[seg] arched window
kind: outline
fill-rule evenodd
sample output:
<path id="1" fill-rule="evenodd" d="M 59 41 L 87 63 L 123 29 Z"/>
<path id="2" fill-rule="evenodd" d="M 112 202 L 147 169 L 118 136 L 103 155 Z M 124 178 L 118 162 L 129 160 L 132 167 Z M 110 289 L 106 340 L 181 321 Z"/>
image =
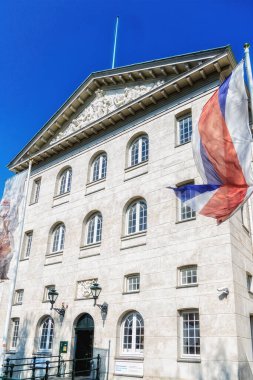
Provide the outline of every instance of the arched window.
<path id="1" fill-rule="evenodd" d="M 139 200 L 134 202 L 128 207 L 126 217 L 127 215 L 127 222 L 126 224 L 127 228 L 126 230 L 127 234 L 131 234 L 136 233 L 147 230 L 147 205 L 145 200 Z"/>
<path id="2" fill-rule="evenodd" d="M 97 214 L 93 214 L 88 221 L 87 226 L 87 244 L 91 244 L 98 243 L 101 241 L 102 233 L 102 217 L 101 213 L 95 213 Z"/>
<path id="3" fill-rule="evenodd" d="M 48 317 L 42 321 L 42 322 L 40 326 L 40 331 L 39 350 L 46 350 L 44 351 L 52 350 L 52 346 L 54 333 L 54 322 L 52 318 Z"/>
<path id="4" fill-rule="evenodd" d="M 142 316 L 137 312 L 132 312 L 126 315 L 122 321 L 121 328 L 121 350 L 122 354 L 129 354 L 142 355 L 144 348 L 144 322 Z"/>
<path id="5" fill-rule="evenodd" d="M 52 247 L 51 251 L 52 253 L 56 252 L 61 251 L 64 249 L 65 229 L 65 225 L 62 223 L 58 225 L 57 225 L 53 231 Z"/>
<path id="6" fill-rule="evenodd" d="M 96 157 L 97 158 L 93 161 L 91 171 L 91 182 L 100 180 L 106 177 L 107 167 L 107 155 L 104 153 Z"/>
<path id="7" fill-rule="evenodd" d="M 148 160 L 149 154 L 149 143 L 148 136 L 139 136 L 136 140 L 134 140 L 130 147 L 129 154 L 129 166 L 133 166 Z"/>
<path id="8" fill-rule="evenodd" d="M 68 168 L 64 170 L 60 176 L 59 181 L 59 195 L 61 195 L 70 192 L 71 188 L 72 173 L 72 169 L 70 168 Z"/>

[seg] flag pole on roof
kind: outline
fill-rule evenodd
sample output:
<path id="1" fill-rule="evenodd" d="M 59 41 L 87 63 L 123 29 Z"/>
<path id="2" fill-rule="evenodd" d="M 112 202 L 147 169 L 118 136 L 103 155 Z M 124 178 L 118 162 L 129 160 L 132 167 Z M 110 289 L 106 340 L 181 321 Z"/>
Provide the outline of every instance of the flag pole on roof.
<path id="1" fill-rule="evenodd" d="M 116 54 L 117 40 L 118 30 L 119 16 L 117 16 L 116 21 L 115 29 L 114 38 L 113 56 L 112 61 L 112 70 L 115 66 L 115 58 Z"/>
<path id="2" fill-rule="evenodd" d="M 252 123 L 253 121 L 253 82 L 251 65 L 249 51 L 250 45 L 249 43 L 245 43 L 244 45 L 245 59 L 246 69 L 248 80 L 249 89 L 250 97 L 251 113 L 252 119 Z"/>

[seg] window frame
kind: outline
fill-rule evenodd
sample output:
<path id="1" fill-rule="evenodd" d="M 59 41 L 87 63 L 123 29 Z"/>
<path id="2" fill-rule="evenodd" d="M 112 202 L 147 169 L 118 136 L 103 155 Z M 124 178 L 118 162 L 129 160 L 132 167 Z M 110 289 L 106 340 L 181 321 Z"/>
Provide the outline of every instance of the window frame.
<path id="1" fill-rule="evenodd" d="M 149 160 L 149 138 L 147 134 L 141 134 L 133 140 L 131 142 L 128 149 L 128 157 L 127 161 L 128 163 L 127 167 L 129 168 L 137 166 Z M 137 162 L 132 162 L 133 157 L 133 153 L 132 153 L 134 145 L 137 144 L 138 142 L 137 152 Z M 143 153 L 143 146 L 144 138 L 146 141 L 146 146 Z M 135 156 L 136 154 L 134 154 L 134 158 Z"/>
<path id="2" fill-rule="evenodd" d="M 177 214 L 176 223 L 181 223 L 193 220 L 196 220 L 196 211 L 194 211 L 189 207 L 191 206 L 184 206 L 182 200 L 176 198 L 177 206 L 176 205 Z M 176 185 L 177 188 L 179 188 L 186 185 L 194 185 L 194 180 L 187 180 L 189 181 L 182 182 Z M 188 212 L 192 213 L 191 214 L 191 216 L 189 217 L 182 218 L 182 214 L 183 212 L 187 215 Z M 184 209 L 185 211 L 182 210 Z"/>
<path id="3" fill-rule="evenodd" d="M 191 309 L 187 309 L 181 310 L 179 312 L 179 348 L 180 358 L 183 359 L 194 360 L 199 360 L 201 356 L 201 344 L 200 323 L 200 317 L 199 310 L 195 308 Z M 190 329 L 191 328 L 187 327 L 187 331 L 188 333 L 186 337 L 184 334 L 184 316 L 188 314 L 193 314 L 198 316 L 198 317 L 197 321 L 194 316 L 194 321 L 195 323 L 195 319 L 198 323 L 198 328 L 195 329 L 199 331 L 199 337 L 198 335 L 197 337 L 195 332 L 193 337 L 190 337 Z M 196 340 L 194 339 L 199 339 L 199 344 L 197 345 L 195 341 L 193 346 L 189 344 L 185 347 L 191 348 L 189 347 L 194 347 L 194 351 L 195 350 L 199 347 L 199 353 L 193 354 L 184 353 L 184 339 L 188 339 L 188 343 L 189 342 L 190 338 Z M 189 320 L 189 316 L 188 318 L 188 326 L 190 326 L 189 322 L 193 322 Z"/>
<path id="4" fill-rule="evenodd" d="M 131 236 L 135 234 L 141 233 L 145 233 L 147 230 L 148 226 L 147 203 L 145 199 L 141 198 L 142 199 L 137 199 L 131 202 L 127 207 L 125 217 L 125 236 Z M 143 213 L 143 215 L 141 215 L 141 204 L 145 205 Z M 132 218 L 131 216 L 130 211 L 135 207 L 134 215 Z M 145 228 L 141 228 L 142 224 Z M 143 220 L 141 224 L 141 219 L 143 219 Z M 134 231 L 130 230 L 134 229 Z"/>
<path id="5" fill-rule="evenodd" d="M 188 287 L 197 286 L 198 284 L 198 267 L 196 264 L 192 264 L 190 265 L 186 265 L 178 268 L 178 286 L 181 287 Z M 188 271 L 190 270 L 191 272 L 191 278 L 194 277 L 196 277 L 196 281 L 194 282 L 189 282 L 183 283 L 183 273 Z M 195 271 L 196 273 L 194 276 L 191 271 Z M 187 280 L 189 276 L 186 273 L 186 278 Z"/>
<path id="6" fill-rule="evenodd" d="M 21 305 L 23 304 L 24 290 L 25 289 L 17 289 L 16 291 L 15 289 L 14 301 L 14 305 Z M 20 299 L 21 296 L 21 301 Z"/>
<path id="7" fill-rule="evenodd" d="M 125 276 L 124 283 L 124 292 L 128 294 L 135 293 L 139 293 L 140 291 L 140 274 L 138 273 L 133 273 Z M 137 289 L 130 290 L 130 285 L 129 280 L 134 279 L 135 279 L 136 277 L 137 281 L 135 285 L 137 286 Z"/>
<path id="8" fill-rule="evenodd" d="M 39 328 L 39 332 L 38 351 L 41 352 L 52 352 L 53 347 L 54 333 L 54 320 L 49 316 L 48 316 L 44 318 L 43 319 L 40 324 Z M 42 340 L 44 336 L 46 336 L 45 343 L 46 347 L 44 348 L 41 347 L 42 343 Z M 49 322 L 48 327 L 44 328 L 44 325 L 48 320 Z M 46 334 L 43 334 L 45 330 L 46 330 Z M 51 346 L 51 347 L 48 346 L 52 345 Z"/>
<path id="9" fill-rule="evenodd" d="M 253 294 L 253 278 L 251 273 L 247 272 L 246 273 L 246 281 L 247 289 L 249 293 Z"/>
<path id="10" fill-rule="evenodd" d="M 191 142 L 192 132 L 192 112 L 188 110 L 189 111 L 185 112 L 180 116 L 176 116 L 176 126 L 177 124 L 176 131 L 176 146 L 181 146 L 187 144 Z M 181 139 L 181 136 L 180 123 L 187 119 L 191 119 L 191 127 L 188 126 L 188 134 L 190 135 L 188 139 L 188 140 L 185 141 L 185 137 L 183 142 Z M 189 132 L 190 129 L 190 134 Z"/>
<path id="11" fill-rule="evenodd" d="M 66 228 L 64 223 L 59 223 L 53 228 L 52 232 L 50 248 L 50 253 L 52 254 L 56 254 L 62 252 L 63 252 L 65 243 L 66 232 Z M 55 241 L 56 239 L 56 233 L 59 229 L 60 230 L 57 244 L 56 251 L 54 248 L 56 245 Z"/>
<path id="12" fill-rule="evenodd" d="M 139 312 L 135 311 L 130 311 L 132 312 L 127 313 L 123 318 L 120 325 L 120 355 L 123 356 L 143 357 L 144 355 L 144 349 L 145 331 L 144 320 L 142 316 Z M 130 350 L 126 350 L 124 347 L 125 341 L 125 324 L 127 320 L 132 314 L 133 316 L 133 323 L 131 339 L 131 346 L 132 346 Z M 136 349 L 136 338 L 138 335 L 136 334 L 137 330 L 137 323 L 136 325 L 137 316 L 139 316 L 140 317 L 142 322 L 141 331 L 140 337 L 142 337 L 139 344 L 143 346 L 143 348 L 141 349 Z"/>
<path id="13" fill-rule="evenodd" d="M 12 351 L 16 351 L 19 337 L 20 319 L 21 318 L 12 318 L 11 320 L 12 324 L 11 329 L 10 346 L 10 350 Z"/>
<path id="14" fill-rule="evenodd" d="M 26 231 L 24 235 L 24 243 L 23 248 L 22 259 L 29 259 L 31 254 L 32 243 L 33 237 L 33 230 L 29 230 L 31 231 Z"/>
<path id="15" fill-rule="evenodd" d="M 61 196 L 66 195 L 64 194 L 69 194 L 71 190 L 72 180 L 72 169 L 71 167 L 67 167 L 60 172 L 58 180 L 57 193 L 56 195 Z"/>
<path id="16" fill-rule="evenodd" d="M 107 175 L 107 154 L 104 152 L 103 152 L 99 154 L 93 159 L 91 166 L 90 174 L 90 178 L 89 183 L 94 183 L 103 180 L 105 180 Z M 98 161 L 97 179 L 96 177 L 95 179 L 95 166 Z"/>
<path id="17" fill-rule="evenodd" d="M 93 212 L 87 220 L 86 225 L 85 231 L 86 229 L 85 238 L 85 245 L 90 246 L 90 245 L 101 244 L 102 239 L 103 225 L 103 220 L 102 213 L 100 212 L 95 212 L 94 214 Z M 94 226 L 95 227 L 91 227 L 91 224 L 93 221 L 94 219 Z M 90 239 L 91 235 L 90 230 L 92 228 L 92 239 Z M 97 236 L 99 236 L 99 240 L 97 240 Z M 99 220 L 100 222 L 100 229 L 99 226 Z M 99 233 L 98 235 L 98 231 L 100 231 Z"/>
<path id="18" fill-rule="evenodd" d="M 33 180 L 33 184 L 32 188 L 30 204 L 34 204 L 38 203 L 40 194 L 41 182 L 41 177 L 40 177 Z"/>

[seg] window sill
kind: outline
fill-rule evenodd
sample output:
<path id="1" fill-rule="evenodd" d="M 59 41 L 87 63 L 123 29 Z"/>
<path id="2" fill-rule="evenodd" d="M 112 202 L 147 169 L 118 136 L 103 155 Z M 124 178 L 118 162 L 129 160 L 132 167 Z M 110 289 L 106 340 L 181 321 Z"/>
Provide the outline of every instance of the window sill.
<path id="1" fill-rule="evenodd" d="M 138 177 L 147 173 L 148 173 L 148 160 L 137 165 L 130 167 L 126 168 L 125 170 L 125 174 L 124 181 L 127 181 L 134 178 Z"/>
<path id="2" fill-rule="evenodd" d="M 179 358 L 178 357 L 177 362 L 194 363 L 201 363 L 201 361 L 200 357 L 195 357 L 197 358 L 191 357 L 187 358 Z"/>
<path id="3" fill-rule="evenodd" d="M 191 218 L 183 220 L 176 221 L 175 224 L 179 224 L 191 221 L 196 220 L 196 217 L 192 217 L 194 218 Z"/>
<path id="4" fill-rule="evenodd" d="M 46 254 L 45 260 L 45 264 L 44 264 L 45 266 L 50 265 L 61 263 L 62 263 L 63 251 L 58 251 L 60 252 L 50 253 Z"/>
<path id="5" fill-rule="evenodd" d="M 140 293 L 140 290 L 136 290 L 138 291 L 133 291 L 129 292 L 131 291 L 127 292 L 123 292 L 122 295 L 136 294 L 137 292 L 137 294 Z"/>
<path id="6" fill-rule="evenodd" d="M 28 261 L 29 259 L 29 257 L 25 257 L 27 258 L 20 258 L 20 261 Z"/>
<path id="7" fill-rule="evenodd" d="M 85 196 L 95 193 L 100 191 L 105 190 L 105 184 L 106 178 L 100 180 L 88 183 L 87 183 L 86 187 L 86 191 Z"/>
<path id="8" fill-rule="evenodd" d="M 101 246 L 101 242 L 97 243 L 94 243 L 85 245 L 81 247 L 80 248 L 81 252 L 83 250 L 86 250 L 94 248 L 99 247 Z"/>
<path id="9" fill-rule="evenodd" d="M 187 145 L 187 144 L 191 143 L 191 140 L 188 141 L 183 143 L 178 143 L 175 145 L 175 149 L 176 148 Z"/>
<path id="10" fill-rule="evenodd" d="M 100 255 L 100 252 L 101 242 L 97 243 L 87 245 L 80 247 L 79 259 Z"/>
<path id="11" fill-rule="evenodd" d="M 18 306 L 22 305 L 22 302 L 18 303 L 15 303 L 11 306 Z"/>
<path id="12" fill-rule="evenodd" d="M 121 237 L 121 245 L 120 250 L 124 250 L 129 248 L 138 247 L 145 245 L 146 245 L 146 241 L 147 231 L 144 231 L 140 233 L 137 233 Z"/>
<path id="13" fill-rule="evenodd" d="M 67 192 L 67 193 L 56 195 L 53 197 L 53 202 L 52 207 L 60 206 L 61 205 L 69 202 L 70 192 Z"/>
<path id="14" fill-rule="evenodd" d="M 124 241 L 134 239 L 142 236 L 146 236 L 147 232 L 146 230 L 141 232 L 140 232 L 127 235 L 125 235 L 121 237 L 121 241 Z"/>
<path id="15" fill-rule="evenodd" d="M 34 202 L 32 202 L 28 205 L 31 206 L 39 203 L 38 202 L 38 201 Z"/>
<path id="16" fill-rule="evenodd" d="M 117 356 L 113 359 L 122 361 L 124 360 L 139 361 L 143 362 L 144 361 L 144 357 L 142 354 L 141 356 L 127 355 L 122 354 L 119 356 Z"/>
<path id="17" fill-rule="evenodd" d="M 176 286 L 176 289 L 185 288 L 190 288 L 197 287 L 200 285 L 198 284 L 190 284 L 188 285 L 180 285 Z"/>
<path id="18" fill-rule="evenodd" d="M 6 354 L 13 354 L 11 355 L 16 354 L 17 350 L 15 347 L 15 349 L 13 348 L 14 349 L 9 348 L 11 349 L 7 350 Z"/>

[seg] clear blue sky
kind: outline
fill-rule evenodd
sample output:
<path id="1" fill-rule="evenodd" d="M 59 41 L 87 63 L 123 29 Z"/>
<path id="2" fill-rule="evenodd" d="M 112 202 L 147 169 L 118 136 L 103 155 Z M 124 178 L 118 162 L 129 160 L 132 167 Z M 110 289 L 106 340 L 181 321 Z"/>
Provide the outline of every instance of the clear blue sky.
<path id="1" fill-rule="evenodd" d="M 253 52 L 253 30 L 252 26 L 253 0 L 174 1 L 170 0 L 0 0 L 0 124 L 1 128 L 0 165 L 0 195 L 2 194 L 4 182 L 11 174 L 6 168 L 7 164 L 22 148 L 91 72 L 111 68 L 114 29 L 116 16 L 120 15 L 116 66 L 120 66 L 230 44 L 238 61 L 243 57 L 243 42 L 251 42 Z"/>

